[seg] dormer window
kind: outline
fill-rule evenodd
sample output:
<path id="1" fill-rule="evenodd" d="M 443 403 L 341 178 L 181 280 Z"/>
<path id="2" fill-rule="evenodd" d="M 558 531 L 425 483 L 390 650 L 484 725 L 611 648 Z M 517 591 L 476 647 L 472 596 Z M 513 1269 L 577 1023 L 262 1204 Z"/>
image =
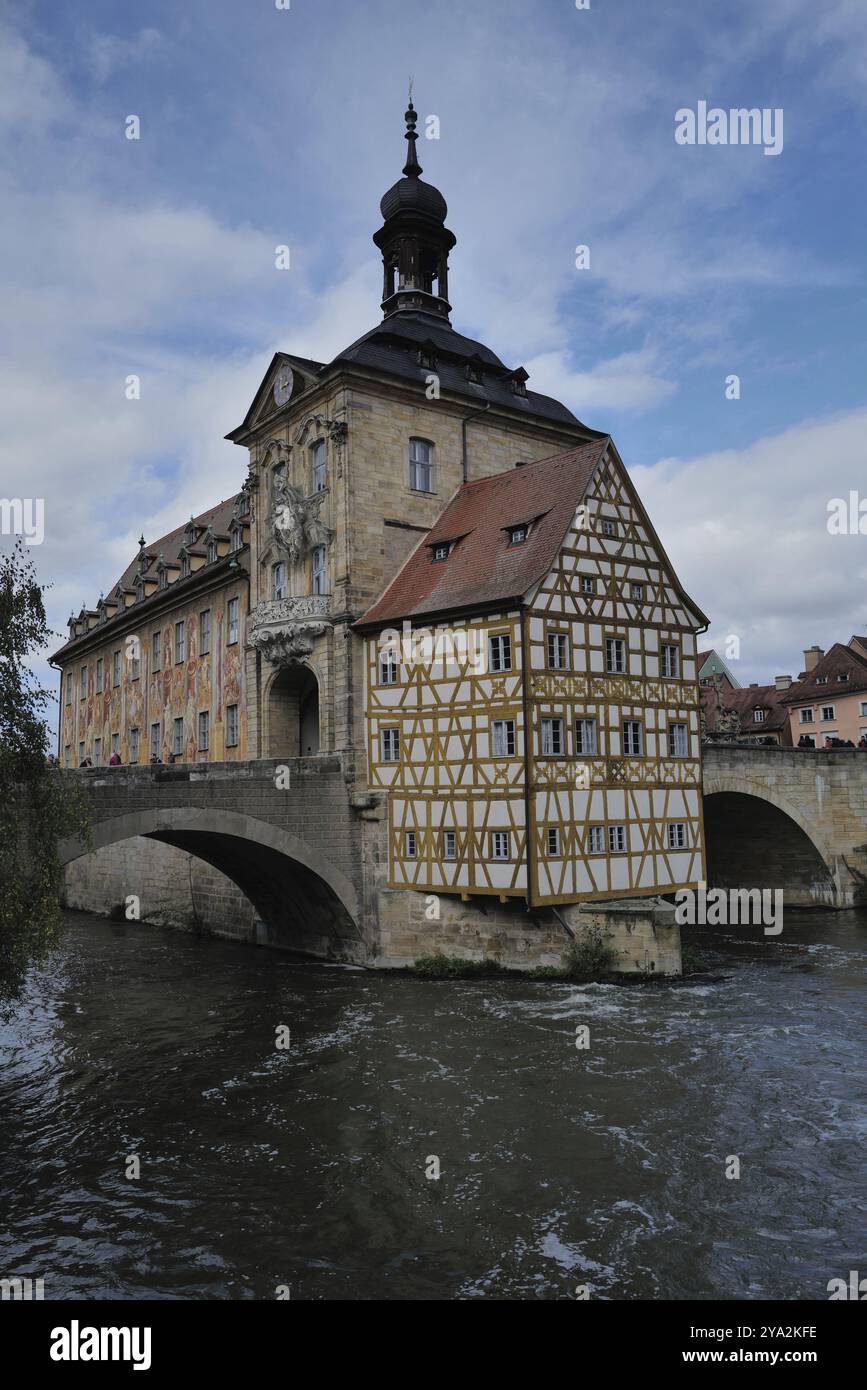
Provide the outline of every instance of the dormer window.
<path id="1" fill-rule="evenodd" d="M 234 525 L 231 530 L 231 551 L 236 552 L 241 549 L 241 527 L 237 525 Z"/>
<path id="2" fill-rule="evenodd" d="M 828 679 L 827 675 L 816 676 L 816 684 L 828 684 Z"/>
<path id="3" fill-rule="evenodd" d="M 181 578 L 185 578 L 189 576 L 190 572 L 190 564 L 188 555 L 185 552 L 181 557 Z"/>
<path id="4" fill-rule="evenodd" d="M 420 348 L 417 355 L 418 365 L 426 370 L 435 370 L 436 366 L 436 358 L 432 350 L 424 348 Z"/>
<path id="5" fill-rule="evenodd" d="M 166 568 L 164 567 L 159 570 L 159 587 L 161 590 L 167 588 L 168 584 L 168 577 Z"/>
<path id="6" fill-rule="evenodd" d="M 207 561 L 210 565 L 215 562 L 217 557 L 217 550 L 215 540 L 211 540 L 208 542 L 207 553 Z"/>
<path id="7" fill-rule="evenodd" d="M 466 377 L 469 382 L 475 384 L 482 384 L 482 375 L 479 363 L 474 360 L 469 360 L 466 365 Z"/>
<path id="8" fill-rule="evenodd" d="M 509 544 L 512 546 L 523 544 L 526 540 L 529 534 L 530 528 L 529 524 L 518 524 L 508 528 L 509 540 Z"/>
<path id="9" fill-rule="evenodd" d="M 837 680 L 840 682 L 845 682 L 849 680 L 849 672 L 842 672 L 837 675 Z"/>
<path id="10" fill-rule="evenodd" d="M 754 722 L 759 723 L 764 722 L 765 718 L 765 711 L 759 707 L 754 710 Z"/>
<path id="11" fill-rule="evenodd" d="M 519 368 L 511 377 L 511 388 L 513 393 L 521 397 L 527 397 L 526 382 L 528 378 L 528 374 L 523 368 Z"/>
<path id="12" fill-rule="evenodd" d="M 432 546 L 432 560 L 436 562 L 446 560 L 450 553 L 451 547 L 451 543 L 447 542 L 438 542 Z"/>

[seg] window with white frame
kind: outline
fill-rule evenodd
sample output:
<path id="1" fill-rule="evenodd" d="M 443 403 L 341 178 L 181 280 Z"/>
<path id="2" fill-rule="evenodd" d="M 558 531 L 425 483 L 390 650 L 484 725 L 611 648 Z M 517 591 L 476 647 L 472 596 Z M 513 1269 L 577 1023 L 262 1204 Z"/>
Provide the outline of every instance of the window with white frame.
<path id="1" fill-rule="evenodd" d="M 87 666 L 81 666 L 79 676 L 79 696 L 80 700 L 85 700 L 87 696 L 87 680 L 88 670 Z"/>
<path id="2" fill-rule="evenodd" d="M 585 575 L 581 577 L 581 592 L 586 595 L 593 595 L 596 591 L 596 581 L 595 577 Z"/>
<path id="3" fill-rule="evenodd" d="M 547 832 L 547 853 L 549 857 L 559 857 L 561 853 L 561 833 L 559 827 L 548 827 Z"/>
<path id="4" fill-rule="evenodd" d="M 445 831 L 443 834 L 443 848 L 442 853 L 445 860 L 456 860 L 456 831 Z"/>
<path id="5" fill-rule="evenodd" d="M 510 545 L 516 545 L 521 544 L 526 540 L 528 533 L 528 527 L 522 524 L 509 528 L 509 541 Z"/>
<path id="6" fill-rule="evenodd" d="M 400 762 L 400 737 L 399 728 L 395 727 L 383 728 L 380 733 L 381 761 L 386 762 Z"/>
<path id="7" fill-rule="evenodd" d="M 622 721 L 623 754 L 627 756 L 643 756 L 643 731 L 641 722 L 633 720 Z"/>
<path id="8" fill-rule="evenodd" d="M 669 756 L 676 757 L 686 757 L 688 753 L 688 732 L 686 723 L 675 722 L 668 725 L 668 748 Z"/>
<path id="9" fill-rule="evenodd" d="M 433 493 L 433 445 L 428 441 L 418 438 L 411 438 L 409 442 L 409 485 L 412 490 Z"/>
<path id="10" fill-rule="evenodd" d="M 541 752 L 543 756 L 554 756 L 563 754 L 563 719 L 558 717 L 543 717 L 541 721 Z"/>
<path id="11" fill-rule="evenodd" d="M 416 858 L 417 854 L 417 831 L 407 831 L 405 834 L 405 858 L 410 859 Z"/>
<path id="12" fill-rule="evenodd" d="M 209 747 L 209 736 L 210 718 L 209 711 L 201 711 L 198 716 L 198 750 L 201 752 L 207 752 Z"/>
<path id="13" fill-rule="evenodd" d="M 185 620 L 178 620 L 174 626 L 174 660 L 175 664 L 181 664 L 185 659 L 186 649 L 185 626 Z"/>
<path id="14" fill-rule="evenodd" d="M 612 855 L 622 855 L 627 847 L 627 827 L 623 826 L 609 826 L 609 852 Z"/>
<path id="15" fill-rule="evenodd" d="M 159 672 L 161 668 L 162 640 L 160 631 L 152 632 L 152 655 L 151 668 L 153 673 Z"/>
<path id="16" fill-rule="evenodd" d="M 137 727 L 130 730 L 129 743 L 129 760 L 130 764 L 134 764 L 139 761 L 140 731 Z"/>
<path id="17" fill-rule="evenodd" d="M 232 747 L 237 746 L 239 741 L 239 708 L 237 703 L 227 706 L 226 731 L 226 745 Z"/>
<path id="18" fill-rule="evenodd" d="M 314 493 L 323 492 L 326 488 L 326 445 L 325 440 L 318 440 L 311 447 L 312 473 L 312 489 Z"/>
<path id="19" fill-rule="evenodd" d="M 500 758 L 513 756 L 515 752 L 515 724 L 513 720 L 497 720 L 492 722 L 491 729 L 491 751 L 493 757 Z"/>
<path id="20" fill-rule="evenodd" d="M 626 647 L 625 640 L 620 638 L 606 638 L 606 670 L 610 673 L 624 673 L 626 669 Z"/>
<path id="21" fill-rule="evenodd" d="M 391 648 L 386 648 L 380 653 L 379 662 L 379 683 L 383 685 L 393 685 L 397 683 L 398 677 L 398 664 L 395 651 Z"/>
<path id="22" fill-rule="evenodd" d="M 810 724 L 814 722 L 814 712 L 812 708 L 801 708 L 799 711 L 800 724 Z"/>
<path id="23" fill-rule="evenodd" d="M 510 837 L 508 832 L 502 831 L 495 831 L 491 833 L 491 858 L 494 860 L 508 860 L 510 856 Z"/>
<path id="24" fill-rule="evenodd" d="M 630 586 L 630 597 L 632 601 L 641 602 L 644 598 L 644 585 L 639 582 L 632 582 Z"/>
<path id="25" fill-rule="evenodd" d="M 184 751 L 184 737 L 183 718 L 175 718 L 173 722 L 173 743 L 172 748 L 173 754 L 177 757 L 182 756 Z"/>
<path id="26" fill-rule="evenodd" d="M 867 718 L 867 701 L 860 701 L 860 718 Z"/>
<path id="27" fill-rule="evenodd" d="M 327 593 L 326 570 L 326 554 L 324 546 L 315 546 L 312 552 L 312 593 L 320 595 Z"/>
<path id="28" fill-rule="evenodd" d="M 72 672 L 67 672 L 66 677 L 66 704 L 72 704 L 73 684 L 73 677 Z"/>
<path id="29" fill-rule="evenodd" d="M 103 692 L 104 678 L 104 659 L 101 657 L 96 660 L 95 687 L 95 693 L 99 694 Z"/>
<path id="30" fill-rule="evenodd" d="M 100 767 L 102 764 L 102 741 L 101 737 L 94 738 L 93 751 L 93 763 L 95 767 Z"/>
<path id="31" fill-rule="evenodd" d="M 575 728 L 575 750 L 576 754 L 592 755 L 597 753 L 597 719 L 584 717 L 576 719 Z"/>
<path id="32" fill-rule="evenodd" d="M 601 530 L 603 535 L 607 537 L 616 537 L 618 533 L 617 527 L 617 523 L 613 520 L 609 518 L 603 518 L 601 522 Z"/>
<path id="33" fill-rule="evenodd" d="M 755 723 L 761 723 L 765 721 L 765 711 L 760 708 L 755 708 L 753 712 L 753 718 Z"/>
<path id="34" fill-rule="evenodd" d="M 200 612 L 200 655 L 204 655 L 209 654 L 210 650 L 211 620 L 211 610 L 207 609 Z"/>
<path id="35" fill-rule="evenodd" d="M 669 823 L 667 827 L 667 843 L 669 849 L 684 848 L 686 844 L 686 827 L 684 823 Z"/>
<path id="36" fill-rule="evenodd" d="M 604 827 L 599 825 L 589 827 L 588 838 L 589 854 L 600 854 L 605 852 L 605 832 Z"/>
<path id="37" fill-rule="evenodd" d="M 227 607 L 227 645 L 231 645 L 237 643 L 239 639 L 239 599 L 235 597 L 228 600 Z"/>
<path id="38" fill-rule="evenodd" d="M 662 674 L 664 678 L 678 678 L 680 674 L 680 651 L 678 646 L 674 644 L 663 644 L 661 650 L 661 656 Z"/>
<path id="39" fill-rule="evenodd" d="M 141 664 L 140 653 L 141 649 L 139 640 L 136 636 L 128 640 L 128 647 L 127 654 L 129 658 L 130 666 L 130 680 L 136 680 L 140 678 Z"/>
<path id="40" fill-rule="evenodd" d="M 120 737 L 119 733 L 113 733 L 111 736 L 111 756 L 119 755 L 120 749 Z"/>
<path id="41" fill-rule="evenodd" d="M 511 646 L 511 638 L 509 634 L 494 634 L 489 639 L 489 654 L 491 671 L 507 671 L 512 669 Z"/>
<path id="42" fill-rule="evenodd" d="M 608 828 L 608 847 L 610 853 L 621 853 L 626 851 L 626 829 L 624 825 L 610 825 Z"/>
<path id="43" fill-rule="evenodd" d="M 549 632 L 547 638 L 547 656 L 549 669 L 556 670 L 565 670 L 568 666 L 568 638 L 566 634 L 555 632 Z"/>
<path id="44" fill-rule="evenodd" d="M 121 676 L 121 653 L 119 649 L 112 653 L 112 686 L 115 688 L 120 686 Z"/>
<path id="45" fill-rule="evenodd" d="M 278 562 L 272 566 L 272 600 L 282 600 L 286 595 L 286 565 L 282 562 Z"/>
<path id="46" fill-rule="evenodd" d="M 825 706 L 821 708 L 821 718 L 823 722 L 832 722 L 836 719 L 835 706 Z"/>
<path id="47" fill-rule="evenodd" d="M 242 529 L 240 525 L 236 525 L 231 529 L 230 542 L 230 549 L 233 553 L 239 551 L 242 547 Z"/>
<path id="48" fill-rule="evenodd" d="M 816 684 L 821 684 L 823 685 L 828 683 L 828 675 L 821 675 L 816 677 Z"/>
<path id="49" fill-rule="evenodd" d="M 451 548 L 449 542 L 438 542 L 432 546 L 432 557 L 433 561 L 443 561 L 447 559 Z"/>
<path id="50" fill-rule="evenodd" d="M 158 759 L 160 755 L 161 741 L 161 726 L 159 722 L 151 723 L 150 730 L 150 755 L 151 759 Z"/>

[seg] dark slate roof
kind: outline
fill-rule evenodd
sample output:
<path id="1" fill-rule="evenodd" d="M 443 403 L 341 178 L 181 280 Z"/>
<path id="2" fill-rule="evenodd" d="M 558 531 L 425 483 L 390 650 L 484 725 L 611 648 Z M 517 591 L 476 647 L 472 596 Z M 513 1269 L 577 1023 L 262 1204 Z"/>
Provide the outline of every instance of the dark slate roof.
<path id="1" fill-rule="evenodd" d="M 541 417 L 584 429 L 592 438 L 603 438 L 603 433 L 585 427 L 563 404 L 548 396 L 529 390 L 523 395 L 514 392 L 511 384 L 513 374 L 492 351 L 483 344 L 460 334 L 438 316 L 418 311 L 403 310 L 390 316 L 335 357 L 330 367 L 346 362 L 370 367 L 421 384 L 431 369 L 420 364 L 418 358 L 419 350 L 426 345 L 436 358 L 435 369 L 443 390 L 463 395 L 483 409 L 486 404 L 504 407 L 531 417 Z M 467 379 L 467 362 L 473 362 L 482 378 L 478 384 Z"/>
<path id="2" fill-rule="evenodd" d="M 836 642 L 809 673 L 786 691 L 784 699 L 785 704 L 797 704 L 809 702 L 819 702 L 834 697 L 843 697 L 850 693 L 867 689 L 867 658 L 848 646 Z M 827 676 L 827 683 L 818 683 L 819 676 Z M 848 675 L 848 679 L 842 681 L 836 678 L 842 674 Z"/>
<path id="3" fill-rule="evenodd" d="M 472 608 L 521 597 L 550 570 L 579 503 L 608 444 L 607 435 L 572 450 L 489 477 L 462 485 L 379 599 L 359 620 L 358 627 L 390 622 L 399 619 Z M 516 546 L 509 545 L 508 526 L 536 518 L 527 540 Z M 456 541 L 447 560 L 433 562 L 431 547 L 438 540 Z"/>
<path id="4" fill-rule="evenodd" d="M 434 218 L 440 222 L 444 222 L 448 211 L 445 198 L 437 188 L 416 177 L 404 177 L 396 182 L 382 197 L 380 207 L 383 219 L 387 220 L 402 211 L 421 213 Z"/>

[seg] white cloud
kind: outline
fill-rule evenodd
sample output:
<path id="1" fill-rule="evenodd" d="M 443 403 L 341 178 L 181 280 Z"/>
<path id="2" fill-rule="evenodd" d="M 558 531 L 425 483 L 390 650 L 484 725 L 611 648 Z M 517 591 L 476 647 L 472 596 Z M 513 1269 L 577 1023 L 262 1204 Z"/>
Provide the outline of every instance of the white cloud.
<path id="1" fill-rule="evenodd" d="M 628 411 L 640 411 L 657 407 L 676 392 L 677 384 L 654 372 L 655 356 L 649 349 L 625 354 L 599 362 L 588 371 L 576 371 L 569 366 L 564 352 L 543 353 L 527 362 L 532 388 L 555 397 L 586 417 L 594 411 L 606 408 Z"/>
<path id="2" fill-rule="evenodd" d="M 799 674 L 803 649 L 815 643 L 825 648 L 867 628 L 867 536 L 832 536 L 827 531 L 828 501 L 858 489 L 867 498 L 866 409 L 803 423 L 742 448 L 686 459 L 667 458 L 654 465 L 629 471 L 684 587 L 711 619 L 711 637 L 720 642 L 727 633 L 741 637 L 741 662 L 731 668 L 741 681 L 767 683 L 780 673 Z"/>

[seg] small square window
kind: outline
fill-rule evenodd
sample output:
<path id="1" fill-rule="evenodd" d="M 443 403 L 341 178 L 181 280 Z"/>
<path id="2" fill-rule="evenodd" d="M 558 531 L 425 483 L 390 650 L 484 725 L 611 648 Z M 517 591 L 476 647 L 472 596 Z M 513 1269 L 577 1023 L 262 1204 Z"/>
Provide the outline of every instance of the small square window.
<path id="1" fill-rule="evenodd" d="M 517 545 L 522 543 L 527 539 L 528 531 L 528 527 L 524 525 L 510 527 L 509 534 L 509 541 L 510 545 Z"/>
<path id="2" fill-rule="evenodd" d="M 442 561 L 448 558 L 450 551 L 450 547 L 448 543 L 437 543 L 432 548 L 432 559 L 435 561 Z"/>

